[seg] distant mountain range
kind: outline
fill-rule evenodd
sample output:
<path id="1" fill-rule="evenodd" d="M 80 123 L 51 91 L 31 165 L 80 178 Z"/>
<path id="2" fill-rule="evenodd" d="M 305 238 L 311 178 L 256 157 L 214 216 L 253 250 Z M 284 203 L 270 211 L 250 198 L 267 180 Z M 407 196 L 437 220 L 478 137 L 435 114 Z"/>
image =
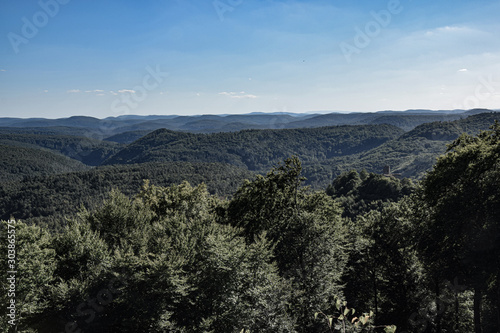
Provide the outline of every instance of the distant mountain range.
<path id="1" fill-rule="evenodd" d="M 127 115 L 102 119 L 83 116 L 76 116 L 58 119 L 30 118 L 26 119 L 16 118 L 0 118 L 0 133 L 7 133 L 9 128 L 17 128 L 16 133 L 25 132 L 32 133 L 36 131 L 40 133 L 79 135 L 101 140 L 103 139 L 120 143 L 130 143 L 152 131 L 163 128 L 175 131 L 195 133 L 211 133 L 240 131 L 247 129 L 277 129 L 310 128 L 326 126 L 386 124 L 394 125 L 406 131 L 410 130 L 421 124 L 436 121 L 451 121 L 464 118 L 470 115 L 487 112 L 494 112 L 494 110 L 476 109 L 472 110 L 420 110 L 341 113 L 337 112 L 325 114 L 294 113 L 256 113 L 237 115 L 215 115 L 181 116 L 170 115 L 164 116 L 147 116 Z"/>

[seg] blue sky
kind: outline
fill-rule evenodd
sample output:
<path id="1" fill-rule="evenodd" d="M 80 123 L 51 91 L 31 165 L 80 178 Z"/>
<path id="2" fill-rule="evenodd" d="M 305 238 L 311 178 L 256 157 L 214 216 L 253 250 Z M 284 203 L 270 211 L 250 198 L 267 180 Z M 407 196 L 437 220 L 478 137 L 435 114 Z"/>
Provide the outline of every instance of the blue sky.
<path id="1" fill-rule="evenodd" d="M 0 117 L 43 117 L 52 118 L 85 115 L 102 118 L 127 114 L 216 114 L 225 113 L 407 110 L 416 108 L 445 109 L 483 107 L 500 109 L 500 1 L 418 0 L 359 1 L 339 0 L 280 1 L 276 0 L 153 0 L 149 1 L 115 0 L 45 0 L 37 1 L 1 0 L 0 5 Z"/>

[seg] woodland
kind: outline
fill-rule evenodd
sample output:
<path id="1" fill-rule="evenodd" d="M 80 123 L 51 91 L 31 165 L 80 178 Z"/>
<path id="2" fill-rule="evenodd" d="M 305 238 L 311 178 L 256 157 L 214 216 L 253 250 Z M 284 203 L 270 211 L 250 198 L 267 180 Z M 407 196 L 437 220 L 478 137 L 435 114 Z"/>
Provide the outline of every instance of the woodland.
<path id="1" fill-rule="evenodd" d="M 265 127 L 262 114 L 217 123 L 234 129 L 237 123 L 246 128 L 227 131 L 174 130 L 201 119 L 168 118 L 159 119 L 123 119 L 121 127 L 108 120 L 105 138 L 102 123 L 79 119 L 24 121 L 0 118 L 0 217 L 2 221 L 0 250 L 5 259 L 0 272 L 2 282 L 0 332 L 312 332 L 414 332 L 437 333 L 452 332 L 499 333 L 500 327 L 500 126 L 498 112 L 475 110 L 468 113 L 431 114 L 420 111 L 408 114 L 383 113 L 376 116 L 328 116 L 341 123 L 319 126 L 326 116 L 274 116 L 273 128 Z M 9 250 L 15 250 L 15 270 L 7 264 Z M 14 315 L 8 307 L 15 301 Z"/>

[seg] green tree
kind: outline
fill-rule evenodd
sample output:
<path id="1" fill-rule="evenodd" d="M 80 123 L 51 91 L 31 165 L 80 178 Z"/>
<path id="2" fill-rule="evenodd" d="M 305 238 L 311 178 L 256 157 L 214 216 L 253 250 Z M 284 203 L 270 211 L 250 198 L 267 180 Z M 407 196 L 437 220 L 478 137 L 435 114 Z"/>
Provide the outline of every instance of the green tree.
<path id="1" fill-rule="evenodd" d="M 426 262 L 431 263 L 431 270 L 437 277 L 452 280 L 458 275 L 463 278 L 467 286 L 474 290 L 474 329 L 476 333 L 484 331 L 495 332 L 500 331 L 500 308 L 499 297 L 500 291 L 498 282 L 500 278 L 500 192 L 500 125 L 497 121 L 491 130 L 483 132 L 476 136 L 462 135 L 449 146 L 447 154 L 439 158 L 434 168 L 424 180 L 421 198 L 430 213 L 422 225 L 423 234 L 419 244 Z M 492 308 L 496 318 L 493 322 L 485 323 L 481 320 L 485 313 L 483 306 L 484 292 L 493 301 Z"/>
<path id="2" fill-rule="evenodd" d="M 14 326 L 6 322 L 13 317 L 8 317 L 6 313 L 1 316 L 0 323 L 2 329 L 6 332 L 7 330 L 32 332 L 32 328 L 38 327 L 40 317 L 49 305 L 48 296 L 56 267 L 55 252 L 51 247 L 51 237 L 48 232 L 37 226 L 29 226 L 20 221 L 11 220 L 2 222 L 2 236 L 0 249 L 1 253 L 8 254 L 7 249 L 15 250 L 13 257 L 14 263 L 3 259 L 1 273 L 1 302 L 4 312 L 10 304 L 11 300 L 15 300 L 15 317 Z M 12 270 L 16 273 L 8 273 Z"/>
<path id="3" fill-rule="evenodd" d="M 71 222 L 62 234 L 57 236 L 52 244 L 56 251 L 57 264 L 52 275 L 56 279 L 50 289 L 50 309 L 43 314 L 52 325 L 46 332 L 57 330 L 104 332 L 136 332 L 146 329 L 150 332 L 215 332 L 238 331 L 243 328 L 261 332 L 293 332 L 294 321 L 286 310 L 290 301 L 291 287 L 279 274 L 273 259 L 273 246 L 263 233 L 248 244 L 237 228 L 217 223 L 215 213 L 220 201 L 208 193 L 204 185 L 193 187 L 186 183 L 165 188 L 146 184 L 135 198 L 129 198 L 116 191 L 96 211 L 82 211 L 79 220 Z"/>
<path id="4" fill-rule="evenodd" d="M 350 224 L 351 238 L 353 245 L 349 253 L 349 262 L 343 279 L 346 283 L 345 294 L 356 308 L 372 309 L 375 315 L 373 319 L 374 323 L 378 325 L 396 324 L 401 329 L 410 329 L 408 321 L 414 311 L 418 310 L 423 294 L 421 290 L 422 286 L 423 272 L 412 241 L 413 228 L 412 223 L 412 211 L 404 199 L 402 202 L 389 204 L 379 211 L 372 211 L 359 217 Z"/>
<path id="5" fill-rule="evenodd" d="M 310 315 L 319 307 L 326 308 L 331 305 L 330 298 L 341 293 L 342 289 L 340 279 L 346 263 L 347 250 L 346 229 L 340 217 L 340 210 L 333 200 L 324 193 L 309 193 L 306 188 L 301 187 L 301 162 L 294 156 L 270 171 L 265 177 L 259 176 L 252 182 L 245 183 L 237 192 L 227 207 L 225 217 L 230 224 L 243 229 L 243 233 L 249 243 L 262 232 L 266 232 L 267 237 L 275 244 L 274 253 L 281 276 L 290 281 L 294 290 L 292 312 L 297 319 L 297 332 L 307 332 L 320 328 Z"/>

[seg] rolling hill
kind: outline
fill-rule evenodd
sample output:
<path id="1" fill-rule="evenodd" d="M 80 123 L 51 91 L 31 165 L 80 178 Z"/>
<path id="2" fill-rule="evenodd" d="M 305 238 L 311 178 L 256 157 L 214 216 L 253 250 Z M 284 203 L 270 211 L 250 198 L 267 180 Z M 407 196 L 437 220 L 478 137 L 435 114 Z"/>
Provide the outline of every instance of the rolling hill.
<path id="1" fill-rule="evenodd" d="M 367 152 L 358 155 L 355 159 L 351 159 L 347 164 L 348 169 L 366 169 L 369 171 L 375 172 L 387 165 L 391 166 L 393 172 L 398 173 L 403 177 L 420 178 L 424 176 L 425 172 L 431 169 L 435 162 L 437 157 L 445 152 L 448 144 L 457 138 L 463 133 L 476 134 L 483 130 L 487 130 L 496 120 L 500 120 L 500 114 L 496 113 L 482 113 L 462 119 L 450 122 L 435 122 L 422 124 L 398 138 L 387 142 Z"/>
<path id="2" fill-rule="evenodd" d="M 487 129 L 500 117 L 498 113 L 474 111 L 465 113 L 426 114 L 425 110 L 415 110 L 410 113 L 381 113 L 375 118 L 360 116 L 356 121 L 383 122 L 378 124 L 333 126 L 289 129 L 251 129 L 231 132 L 195 133 L 165 129 L 122 132 L 103 140 L 93 139 L 80 134 L 92 132 L 92 128 L 87 127 L 71 128 L 49 122 L 47 127 L 16 127 L 0 128 L 0 218 L 14 217 L 58 227 L 63 215 L 73 215 L 81 203 L 89 207 L 106 196 L 113 187 L 127 193 L 135 193 L 145 179 L 164 186 L 187 180 L 194 184 L 205 182 L 212 193 L 224 196 L 231 195 L 244 180 L 266 172 L 286 158 L 295 155 L 301 159 L 307 183 L 315 189 L 325 189 L 337 175 L 353 169 L 381 173 L 385 166 L 390 166 L 395 174 L 416 179 L 421 178 L 433 165 L 437 157 L 446 151 L 446 145 L 463 133 L 474 134 Z M 253 115 L 246 118 L 228 116 L 226 127 L 238 120 L 253 121 L 255 127 L 270 119 L 261 115 Z M 202 123 L 221 116 L 190 118 L 192 122 Z M 168 122 L 177 118 L 148 118 L 147 122 Z M 424 121 L 447 116 L 459 118 L 452 121 Z M 288 115 L 277 115 L 289 120 L 288 126 L 299 118 Z M 317 116 L 310 116 L 302 121 L 318 121 Z M 145 119 L 132 117 L 123 120 L 130 122 Z M 86 119 L 87 126 L 94 126 L 96 122 Z M 385 124 L 387 116 L 393 125 Z M 409 132 L 401 129 L 413 127 Z M 337 120 L 345 115 L 338 115 Z"/>
<path id="3" fill-rule="evenodd" d="M 83 137 L 77 136 L 40 133 L 3 133 L 0 130 L 0 144 L 9 146 L 48 150 L 66 156 L 90 166 L 95 166 L 99 165 L 106 159 L 114 153 L 118 151 L 122 146 L 116 143 Z"/>
<path id="4" fill-rule="evenodd" d="M 384 125 L 343 126 L 302 129 L 267 130 L 246 130 L 237 132 L 208 134 L 197 134 L 177 132 L 164 129 L 151 133 L 129 145 L 107 160 L 103 164 L 128 164 L 158 161 L 220 162 L 231 164 L 254 171 L 265 172 L 280 161 L 293 155 L 297 155 L 305 164 L 314 164 L 338 156 L 352 155 L 375 148 L 387 141 L 401 136 L 404 131 L 394 126 Z"/>
<path id="5" fill-rule="evenodd" d="M 167 162 L 165 163 L 153 163 L 99 167 L 78 172 L 69 172 L 62 174 L 45 175 L 41 173 L 37 176 L 27 177 L 18 181 L 0 182 L 0 219 L 6 220 L 12 217 L 29 222 L 48 225 L 52 229 L 60 228 L 64 220 L 64 216 L 74 216 L 82 204 L 85 208 L 92 208 L 94 204 L 99 205 L 112 189 L 117 189 L 128 195 L 135 194 L 147 178 L 153 184 L 160 186 L 167 186 L 180 183 L 187 180 L 194 185 L 205 183 L 210 193 L 223 197 L 231 195 L 242 184 L 244 179 L 252 179 L 255 175 L 247 170 L 226 164 L 216 163 Z"/>
<path id="6" fill-rule="evenodd" d="M 0 144 L 0 183 L 22 180 L 24 177 L 33 176 L 43 176 L 59 174 L 76 171 L 87 170 L 89 167 L 78 161 L 52 152 L 29 148 L 8 146 Z"/>

